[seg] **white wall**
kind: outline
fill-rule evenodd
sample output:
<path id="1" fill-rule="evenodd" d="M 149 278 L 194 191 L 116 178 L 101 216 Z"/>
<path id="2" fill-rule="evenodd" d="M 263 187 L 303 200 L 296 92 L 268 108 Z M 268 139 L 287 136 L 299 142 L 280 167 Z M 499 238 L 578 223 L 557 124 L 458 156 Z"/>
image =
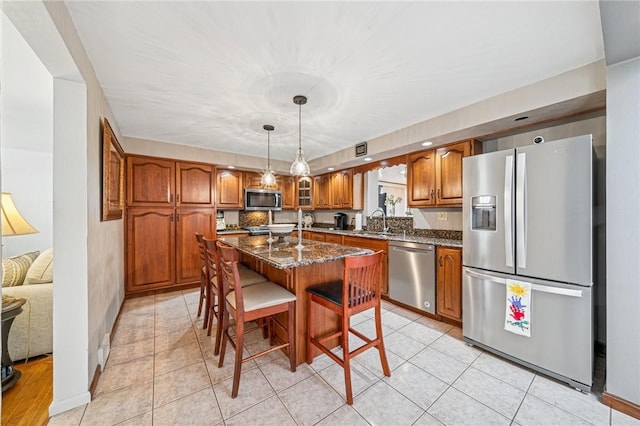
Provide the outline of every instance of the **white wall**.
<path id="1" fill-rule="evenodd" d="M 11 193 L 17 208 L 25 219 L 38 230 L 38 233 L 18 236 L 4 237 L 2 255 L 6 257 L 36 250 L 43 251 L 53 246 L 53 156 L 52 152 L 44 152 L 25 150 L 10 149 L 2 147 L 2 191 Z M 3 128 L 6 121 L 3 119 Z"/>
<path id="2" fill-rule="evenodd" d="M 53 78 L 7 17 L 1 12 L 2 44 L 2 61 L 0 61 L 0 76 L 1 80 L 0 103 L 2 114 L 0 127 L 2 191 L 11 193 L 17 208 L 26 220 L 37 229 L 39 233 L 3 238 L 2 256 L 11 256 L 34 250 L 42 251 L 52 246 L 53 230 L 53 189 L 52 176 L 53 158 L 52 154 L 53 144 Z"/>
<path id="3" fill-rule="evenodd" d="M 117 137 L 121 140 L 121 134 L 67 10 L 64 2 L 1 2 L 1 7 L 54 78 L 54 161 L 53 165 L 54 247 L 56 262 L 54 280 L 63 280 L 65 285 L 54 285 L 54 397 L 49 413 L 53 415 L 87 402 L 89 398 L 88 389 L 97 366 L 97 352 L 104 335 L 111 331 L 124 296 L 124 253 L 123 220 L 101 222 L 100 184 L 101 166 L 100 162 L 101 142 L 100 123 L 103 116 L 108 118 Z"/>
<path id="4" fill-rule="evenodd" d="M 640 231 L 640 57 L 625 62 L 609 66 L 607 72 L 607 185 L 607 370 L 607 392 L 636 404 L 640 404 L 640 308 Z"/>

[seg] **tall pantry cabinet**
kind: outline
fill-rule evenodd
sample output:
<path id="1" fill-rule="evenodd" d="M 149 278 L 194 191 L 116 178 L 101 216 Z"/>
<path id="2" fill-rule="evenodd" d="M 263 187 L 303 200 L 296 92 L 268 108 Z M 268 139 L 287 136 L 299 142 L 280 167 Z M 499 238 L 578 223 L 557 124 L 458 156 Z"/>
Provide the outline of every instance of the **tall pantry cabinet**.
<path id="1" fill-rule="evenodd" d="M 215 167 L 209 164 L 185 162 L 151 157 L 129 155 L 127 159 L 126 236 L 126 293 L 133 293 L 199 282 L 200 260 L 197 244 L 194 236 L 196 232 L 213 238 L 215 232 Z"/>

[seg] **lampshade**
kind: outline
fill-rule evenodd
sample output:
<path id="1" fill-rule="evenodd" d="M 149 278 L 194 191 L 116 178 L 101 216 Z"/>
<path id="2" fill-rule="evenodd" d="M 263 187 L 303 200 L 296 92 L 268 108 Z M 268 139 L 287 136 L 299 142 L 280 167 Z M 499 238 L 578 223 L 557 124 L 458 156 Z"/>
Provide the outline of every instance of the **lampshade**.
<path id="1" fill-rule="evenodd" d="M 299 105 L 299 147 L 297 152 L 296 157 L 290 168 L 290 174 L 297 176 L 308 176 L 310 173 L 310 168 L 304 157 L 304 155 L 301 146 L 301 106 L 307 103 L 307 99 L 304 95 L 298 95 L 293 98 L 295 104 Z"/>
<path id="2" fill-rule="evenodd" d="M 267 188 L 271 188 L 276 186 L 276 179 L 270 164 L 270 132 L 274 130 L 274 126 L 266 124 L 262 128 L 267 131 L 268 139 L 268 160 L 267 167 L 261 178 L 260 182 L 263 187 Z"/>
<path id="3" fill-rule="evenodd" d="M 1 204 L 0 202 L 2 221 L 1 225 L 2 227 L 2 236 L 8 236 L 30 234 L 39 232 L 35 228 L 28 223 L 22 216 L 17 209 L 10 193 L 1 192 Z"/>

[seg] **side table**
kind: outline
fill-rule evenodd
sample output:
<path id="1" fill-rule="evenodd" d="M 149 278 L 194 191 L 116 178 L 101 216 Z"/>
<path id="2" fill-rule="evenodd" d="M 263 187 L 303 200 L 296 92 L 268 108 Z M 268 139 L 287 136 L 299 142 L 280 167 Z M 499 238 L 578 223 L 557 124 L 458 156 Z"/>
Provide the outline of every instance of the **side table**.
<path id="1" fill-rule="evenodd" d="M 2 311 L 1 315 L 2 327 L 2 347 L 1 370 L 1 384 L 3 392 L 15 384 L 21 378 L 21 372 L 14 368 L 12 359 L 10 357 L 8 349 L 8 339 L 11 326 L 15 317 L 23 311 L 21 306 L 26 303 L 26 299 L 3 296 L 2 301 Z"/>

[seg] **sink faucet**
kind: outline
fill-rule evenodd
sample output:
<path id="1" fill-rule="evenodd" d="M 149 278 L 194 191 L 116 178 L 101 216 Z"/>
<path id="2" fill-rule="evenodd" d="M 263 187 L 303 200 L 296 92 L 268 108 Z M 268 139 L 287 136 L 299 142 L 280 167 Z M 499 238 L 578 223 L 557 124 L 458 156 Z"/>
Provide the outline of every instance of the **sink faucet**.
<path id="1" fill-rule="evenodd" d="M 387 233 L 389 232 L 389 228 L 386 225 L 386 215 L 383 209 L 379 207 L 372 212 L 370 217 L 373 218 L 375 214 L 379 212 L 380 213 L 382 214 L 383 224 L 382 234 L 383 233 Z"/>

